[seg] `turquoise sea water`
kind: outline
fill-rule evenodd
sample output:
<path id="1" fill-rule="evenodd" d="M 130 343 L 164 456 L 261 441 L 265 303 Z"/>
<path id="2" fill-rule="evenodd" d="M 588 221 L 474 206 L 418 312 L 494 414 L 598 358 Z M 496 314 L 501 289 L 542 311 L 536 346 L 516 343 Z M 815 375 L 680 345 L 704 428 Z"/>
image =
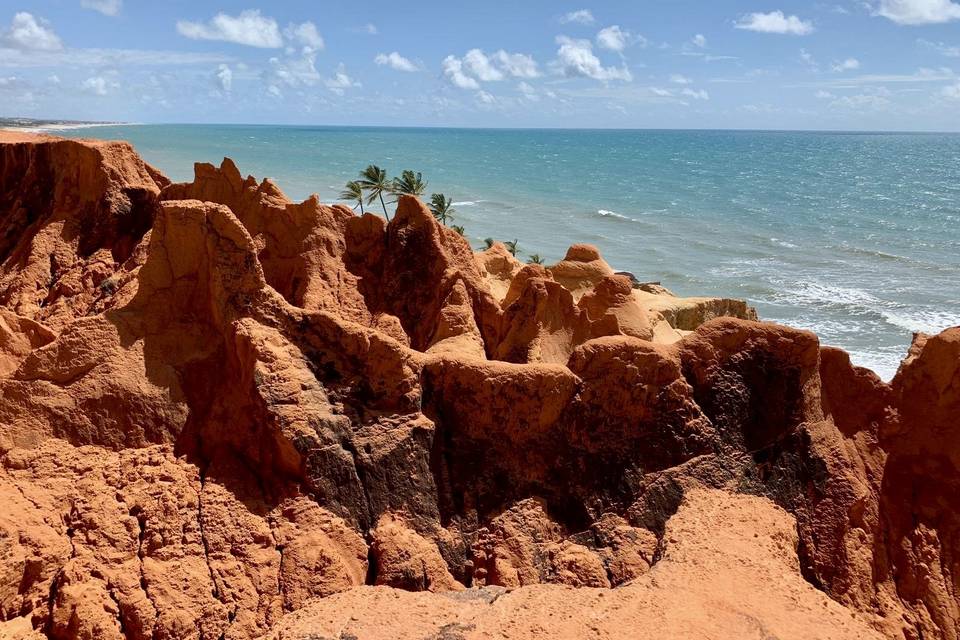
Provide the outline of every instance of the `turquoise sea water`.
<path id="1" fill-rule="evenodd" d="M 847 348 L 855 361 L 890 378 L 906 351 L 913 331 L 935 332 L 960 323 L 960 135 L 681 131 L 474 130 L 192 125 L 139 125 L 83 129 L 65 134 L 130 140 L 146 159 L 177 181 L 191 179 L 193 161 L 219 162 L 224 155 L 234 159 L 243 173 L 273 177 L 289 196 L 299 200 L 316 191 L 327 202 L 335 201 L 342 185 L 368 163 L 378 163 L 393 174 L 407 168 L 423 172 L 431 191 L 443 191 L 456 201 L 456 219 L 476 247 L 487 237 L 518 241 L 523 257 L 535 252 L 554 262 L 572 242 L 595 243 L 614 268 L 632 271 L 642 280 L 658 280 L 678 294 L 745 297 L 764 318 L 816 331 L 823 343 Z"/>

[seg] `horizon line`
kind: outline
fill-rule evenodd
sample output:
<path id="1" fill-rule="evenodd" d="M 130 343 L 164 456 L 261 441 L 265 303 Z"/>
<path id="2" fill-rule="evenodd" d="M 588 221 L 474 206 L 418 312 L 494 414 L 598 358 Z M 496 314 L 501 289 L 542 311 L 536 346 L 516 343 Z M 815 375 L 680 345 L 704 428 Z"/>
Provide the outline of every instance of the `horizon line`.
<path id="1" fill-rule="evenodd" d="M 0 124 L 0 128 L 58 130 L 57 126 L 45 126 L 41 123 L 79 125 L 74 127 L 61 127 L 65 130 L 92 127 L 125 126 L 223 126 L 246 127 L 288 127 L 358 129 L 464 130 L 485 131 L 598 131 L 621 132 L 711 132 L 774 133 L 825 133 L 848 134 L 921 134 L 959 135 L 960 130 L 912 129 L 856 129 L 780 128 L 654 127 L 563 127 L 541 126 L 479 126 L 457 125 L 404 125 L 348 124 L 245 122 L 198 122 L 158 121 L 154 122 L 134 121 L 98 121 L 16 116 L 0 116 L 0 120 L 23 120 L 39 123 L 32 127 L 22 127 Z"/>

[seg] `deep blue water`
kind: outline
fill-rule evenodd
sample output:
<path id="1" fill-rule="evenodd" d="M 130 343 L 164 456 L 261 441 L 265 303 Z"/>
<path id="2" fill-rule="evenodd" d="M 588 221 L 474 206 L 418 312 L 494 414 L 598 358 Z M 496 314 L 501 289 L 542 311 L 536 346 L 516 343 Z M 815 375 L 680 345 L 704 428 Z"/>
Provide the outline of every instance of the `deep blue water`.
<path id="1" fill-rule="evenodd" d="M 192 178 L 192 162 L 234 158 L 243 173 L 273 177 L 291 198 L 301 199 L 316 191 L 325 202 L 335 201 L 343 184 L 371 162 L 397 173 L 407 168 L 423 172 L 431 191 L 442 191 L 456 200 L 456 220 L 477 247 L 485 237 L 519 241 L 520 252 L 558 260 L 572 242 L 596 243 L 613 267 L 632 271 L 644 280 L 659 280 L 678 294 L 742 297 L 757 307 L 761 317 L 817 331 L 823 343 L 847 348 L 856 361 L 890 378 L 916 330 L 932 332 L 960 323 L 960 135 L 695 131 L 472 130 L 211 125 L 139 125 L 83 129 L 68 135 L 125 139 L 134 143 L 144 158 L 178 181 Z"/>

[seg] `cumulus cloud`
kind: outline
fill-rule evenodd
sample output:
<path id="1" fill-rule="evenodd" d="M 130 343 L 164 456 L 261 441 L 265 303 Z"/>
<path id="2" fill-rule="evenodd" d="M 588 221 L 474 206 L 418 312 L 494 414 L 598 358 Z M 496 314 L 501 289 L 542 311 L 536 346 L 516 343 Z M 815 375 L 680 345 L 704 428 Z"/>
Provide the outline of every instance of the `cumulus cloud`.
<path id="1" fill-rule="evenodd" d="M 813 23 L 801 19 L 795 15 L 786 15 L 781 11 L 777 10 L 769 13 L 762 13 L 756 12 L 744 16 L 735 23 L 735 28 L 763 33 L 799 35 L 808 35 L 814 31 Z"/>
<path id="2" fill-rule="evenodd" d="M 584 77 L 604 81 L 614 80 L 631 81 L 633 76 L 626 67 L 604 67 L 599 59 L 593 52 L 590 40 L 574 39 L 564 36 L 558 36 L 556 40 L 559 47 L 555 64 L 561 74 L 567 77 Z"/>
<path id="3" fill-rule="evenodd" d="M 461 58 L 451 55 L 444 59 L 441 66 L 444 76 L 455 86 L 466 89 L 478 89 L 480 82 L 494 82 L 503 80 L 509 77 L 529 79 L 539 77 L 540 73 L 537 62 L 530 56 L 519 53 L 512 53 L 501 50 L 489 55 L 478 49 L 471 49 Z"/>
<path id="4" fill-rule="evenodd" d="M 691 40 L 692 44 L 697 47 L 702 49 L 707 47 L 707 40 L 705 36 L 701 34 L 696 34 Z"/>
<path id="5" fill-rule="evenodd" d="M 122 8 L 122 0 L 81 0 L 80 4 L 84 8 L 91 9 L 108 16 L 118 16 Z"/>
<path id="6" fill-rule="evenodd" d="M 323 39 L 319 33 L 316 26 L 313 22 L 308 21 L 300 24 L 290 24 L 285 28 L 283 33 L 286 38 L 293 42 L 301 45 L 310 47 L 315 50 L 319 50 L 324 48 L 324 43 Z"/>
<path id="7" fill-rule="evenodd" d="M 259 10 L 244 10 L 237 17 L 219 13 L 206 23 L 193 22 L 181 20 L 177 22 L 177 32 L 190 39 L 223 41 L 260 48 L 278 48 L 283 46 L 283 41 L 278 24 L 273 18 L 262 16 Z"/>
<path id="8" fill-rule="evenodd" d="M 325 80 L 325 84 L 330 91 L 338 95 L 343 95 L 347 89 L 362 86 L 360 82 L 356 81 L 349 76 L 346 71 L 345 67 L 342 63 L 333 77 Z"/>
<path id="9" fill-rule="evenodd" d="M 617 25 L 613 25 L 600 30 L 597 34 L 596 39 L 597 45 L 602 48 L 617 52 L 621 52 L 630 45 L 636 43 L 646 47 L 647 41 L 642 36 L 634 35 Z"/>
<path id="10" fill-rule="evenodd" d="M 491 105 L 496 102 L 496 98 L 491 94 L 485 91 L 481 90 L 476 93 L 477 100 L 482 104 L 487 105 Z"/>
<path id="11" fill-rule="evenodd" d="M 14 49 L 26 51 L 57 51 L 63 48 L 61 40 L 45 20 L 38 18 L 27 12 L 18 12 L 14 16 L 9 29 L 0 34 L 0 45 Z"/>
<path id="12" fill-rule="evenodd" d="M 593 24 L 595 20 L 590 10 L 586 9 L 575 10 L 564 15 L 560 18 L 560 22 L 565 24 L 572 23 L 587 25 Z"/>
<path id="13" fill-rule="evenodd" d="M 111 89 L 118 88 L 118 84 L 108 80 L 102 76 L 96 76 L 85 79 L 81 85 L 81 89 L 86 92 L 99 96 L 104 96 L 108 94 Z"/>
<path id="14" fill-rule="evenodd" d="M 284 86 L 296 88 L 313 86 L 321 80 L 321 76 L 315 67 L 316 57 L 316 51 L 309 47 L 303 47 L 297 54 L 280 57 L 274 57 L 269 60 L 269 67 L 263 74 L 263 79 L 268 86 L 268 91 L 275 93 L 269 88 L 276 87 L 275 95 L 279 95 L 280 87 Z"/>
<path id="15" fill-rule="evenodd" d="M 479 80 L 485 82 L 502 80 L 504 77 L 504 73 L 494 66 L 491 60 L 480 49 L 472 49 L 466 53 L 463 59 L 464 65 L 469 72 Z"/>
<path id="16" fill-rule="evenodd" d="M 525 99 L 532 101 L 539 101 L 540 97 L 536 90 L 528 83 L 522 80 L 517 86 L 518 91 L 522 94 Z"/>
<path id="17" fill-rule="evenodd" d="M 831 69 L 835 72 L 842 72 L 852 70 L 856 70 L 860 68 L 860 62 L 855 58 L 848 58 L 840 62 L 836 62 L 831 65 Z"/>
<path id="18" fill-rule="evenodd" d="M 671 83 L 685 85 L 693 83 L 691 79 L 679 74 L 672 74 L 669 79 Z"/>
<path id="19" fill-rule="evenodd" d="M 220 64 L 215 74 L 215 82 L 219 89 L 228 93 L 232 90 L 232 85 L 233 73 L 229 66 L 225 64 Z"/>
<path id="20" fill-rule="evenodd" d="M 465 89 L 479 89 L 479 83 L 473 78 L 464 73 L 462 60 L 453 55 L 449 55 L 442 61 L 441 66 L 444 75 L 451 83 L 460 88 Z"/>
<path id="21" fill-rule="evenodd" d="M 492 57 L 504 72 L 512 77 L 521 78 L 535 78 L 540 76 L 540 74 L 537 63 L 531 56 L 519 53 L 509 53 L 503 50 L 498 50 Z"/>
<path id="22" fill-rule="evenodd" d="M 381 53 L 376 56 L 374 60 L 377 65 L 386 66 L 398 71 L 409 72 L 415 72 L 419 70 L 418 66 L 410 60 L 395 51 L 388 54 Z"/>
<path id="23" fill-rule="evenodd" d="M 949 0 L 880 0 L 874 7 L 874 15 L 881 16 L 901 25 L 916 25 L 944 23 L 960 19 L 960 4 Z"/>

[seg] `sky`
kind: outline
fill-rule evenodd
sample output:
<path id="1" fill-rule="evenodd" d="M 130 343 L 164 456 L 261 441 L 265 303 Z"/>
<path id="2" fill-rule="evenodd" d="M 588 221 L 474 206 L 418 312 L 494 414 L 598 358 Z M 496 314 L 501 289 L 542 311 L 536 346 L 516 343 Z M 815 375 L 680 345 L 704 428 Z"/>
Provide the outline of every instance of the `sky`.
<path id="1" fill-rule="evenodd" d="M 838 0 L 820 3 L 778 0 L 484 1 L 421 0 L 399 4 L 370 0 L 215 1 L 197 0 L 0 0 L 0 116 L 141 122 L 250 123 L 401 126 L 906 130 L 960 131 L 960 0 Z"/>

